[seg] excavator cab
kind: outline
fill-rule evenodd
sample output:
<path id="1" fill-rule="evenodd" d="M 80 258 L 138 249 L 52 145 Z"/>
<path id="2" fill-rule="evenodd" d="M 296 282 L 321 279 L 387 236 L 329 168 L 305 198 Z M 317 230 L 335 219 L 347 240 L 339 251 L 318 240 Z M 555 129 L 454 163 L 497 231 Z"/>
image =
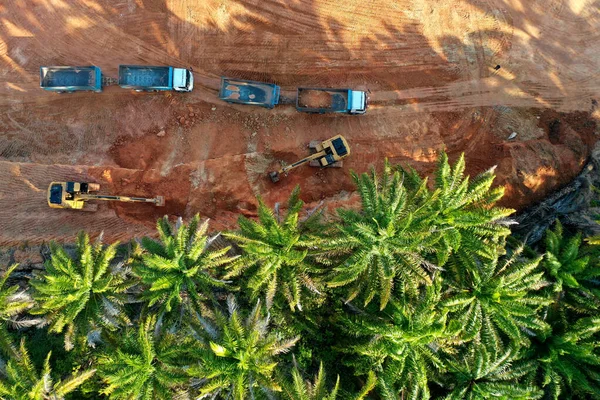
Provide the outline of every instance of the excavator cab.
<path id="1" fill-rule="evenodd" d="M 154 198 L 143 198 L 123 196 L 102 195 L 92 193 L 100 190 L 100 185 L 95 183 L 75 182 L 53 182 L 49 185 L 47 197 L 48 204 L 51 208 L 66 209 L 71 209 L 87 211 L 96 211 L 97 205 L 85 204 L 90 200 L 98 200 L 128 202 L 139 202 L 152 203 L 158 206 L 164 206 L 164 199 L 161 195 Z"/>
<path id="2" fill-rule="evenodd" d="M 294 168 L 308 162 L 311 167 L 342 167 L 342 159 L 346 157 L 350 154 L 350 149 L 346 140 L 343 136 L 338 135 L 322 142 L 316 141 L 311 141 L 308 147 L 313 154 L 298 161 L 292 164 L 282 168 L 278 171 L 274 171 L 268 174 L 273 182 L 278 182 L 281 174 L 285 174 Z"/>
<path id="3" fill-rule="evenodd" d="M 83 210 L 85 207 L 85 200 L 76 198 L 78 194 L 88 194 L 91 192 L 99 190 L 99 185 L 92 183 L 92 184 L 76 182 L 52 182 L 49 187 L 48 192 L 48 203 L 51 208 L 70 209 Z"/>

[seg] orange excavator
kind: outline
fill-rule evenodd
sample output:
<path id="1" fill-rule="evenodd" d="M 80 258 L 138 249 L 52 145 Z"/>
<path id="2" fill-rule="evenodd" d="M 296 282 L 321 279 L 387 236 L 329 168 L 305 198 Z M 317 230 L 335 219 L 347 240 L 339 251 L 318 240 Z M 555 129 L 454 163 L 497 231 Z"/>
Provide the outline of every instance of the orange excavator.
<path id="1" fill-rule="evenodd" d="M 276 171 L 270 172 L 269 176 L 273 182 L 278 182 L 282 174 L 286 174 L 291 170 L 306 163 L 314 167 L 342 167 L 342 159 L 346 157 L 350 154 L 350 149 L 346 140 L 343 136 L 339 135 L 322 142 L 316 141 L 311 141 L 309 145 L 312 154 L 292 164 L 286 166 Z"/>

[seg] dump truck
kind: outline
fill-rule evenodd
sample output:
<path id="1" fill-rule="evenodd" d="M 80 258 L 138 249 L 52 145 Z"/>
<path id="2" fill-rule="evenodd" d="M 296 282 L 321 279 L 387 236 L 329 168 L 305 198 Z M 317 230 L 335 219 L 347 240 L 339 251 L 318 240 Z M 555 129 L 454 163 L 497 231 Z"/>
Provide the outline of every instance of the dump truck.
<path id="1" fill-rule="evenodd" d="M 221 77 L 221 87 L 219 95 L 220 99 L 229 103 L 233 103 L 262 106 L 270 109 L 279 103 L 280 89 L 278 85 L 254 81 Z"/>
<path id="2" fill-rule="evenodd" d="M 87 91 L 102 92 L 102 73 L 100 68 L 95 66 L 42 66 L 40 69 L 40 87 L 45 90 L 60 93 L 70 93 L 78 91 Z"/>
<path id="3" fill-rule="evenodd" d="M 275 171 L 269 173 L 270 180 L 275 183 L 279 181 L 282 174 L 286 174 L 293 169 L 306 163 L 309 163 L 309 166 L 322 168 L 329 167 L 340 168 L 344 165 L 341 160 L 350 154 L 350 149 L 345 137 L 338 135 L 330 139 L 323 141 L 311 141 L 308 146 L 312 154 L 302 159 Z"/>
<path id="4" fill-rule="evenodd" d="M 122 88 L 133 89 L 138 92 L 149 91 L 168 91 L 172 90 L 182 92 L 191 92 L 193 89 L 193 75 L 190 70 L 181 68 L 176 68 L 168 66 L 150 66 L 128 65 L 120 65 L 118 83 Z"/>
<path id="5" fill-rule="evenodd" d="M 297 92 L 296 107 L 298 111 L 312 113 L 332 113 L 330 112 L 353 114 L 363 114 L 367 111 L 368 97 L 366 91 L 359 91 L 348 89 L 308 88 L 298 88 Z"/>
<path id="6" fill-rule="evenodd" d="M 93 194 L 100 190 L 100 185 L 96 183 L 76 182 L 52 182 L 49 186 L 47 196 L 48 205 L 52 208 L 65 209 L 70 209 L 86 211 L 96 211 L 98 205 L 94 204 L 85 204 L 90 200 L 113 201 L 124 202 L 151 203 L 157 206 L 164 206 L 165 202 L 163 196 L 158 196 L 154 198 L 147 198 L 113 195 Z"/>

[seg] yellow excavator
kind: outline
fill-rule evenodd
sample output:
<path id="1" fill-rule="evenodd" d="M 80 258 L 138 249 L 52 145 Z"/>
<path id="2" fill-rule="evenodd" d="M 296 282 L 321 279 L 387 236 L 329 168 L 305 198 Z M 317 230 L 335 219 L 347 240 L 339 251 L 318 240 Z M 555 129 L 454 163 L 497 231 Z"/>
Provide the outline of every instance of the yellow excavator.
<path id="1" fill-rule="evenodd" d="M 350 149 L 346 140 L 343 136 L 339 135 L 322 142 L 316 141 L 310 141 L 309 148 L 313 154 L 294 163 L 286 166 L 277 171 L 270 172 L 269 176 L 273 182 L 278 182 L 281 174 L 286 174 L 291 170 L 299 166 L 308 162 L 310 166 L 317 167 L 342 167 L 342 159 L 346 157 L 350 154 Z"/>
<path id="2" fill-rule="evenodd" d="M 154 198 L 147 198 L 93 194 L 92 193 L 100 190 L 100 185 L 96 183 L 68 182 L 53 182 L 49 185 L 47 197 L 48 205 L 52 208 L 81 210 L 86 211 L 96 211 L 98 205 L 94 204 L 86 204 L 87 201 L 94 200 L 129 202 L 154 203 L 157 206 L 164 206 L 164 199 L 161 195 Z"/>

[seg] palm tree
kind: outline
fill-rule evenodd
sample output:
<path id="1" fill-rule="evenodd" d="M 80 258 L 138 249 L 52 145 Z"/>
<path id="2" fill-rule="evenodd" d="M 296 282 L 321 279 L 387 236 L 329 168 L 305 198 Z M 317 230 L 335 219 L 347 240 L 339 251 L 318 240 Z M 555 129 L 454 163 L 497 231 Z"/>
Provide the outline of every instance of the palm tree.
<path id="1" fill-rule="evenodd" d="M 34 297 L 38 304 L 31 312 L 32 314 L 43 315 L 50 325 L 50 332 L 61 333 L 65 330 L 65 347 L 68 351 L 73 348 L 73 339 L 77 337 L 93 347 L 102 329 L 113 331 L 119 327 L 131 323 L 124 310 L 126 292 L 133 284 L 128 280 L 127 273 L 119 266 L 110 269 L 111 262 L 116 254 L 117 242 L 104 249 L 100 237 L 95 244 L 91 244 L 88 235 L 82 232 L 78 235 L 76 257 L 72 258 L 64 249 L 55 243 L 51 244 L 51 258 L 46 264 L 45 273 L 30 282 L 34 289 Z"/>
<path id="2" fill-rule="evenodd" d="M 184 385 L 188 383 L 189 379 L 185 369 L 192 359 L 189 342 L 179 343 L 177 338 L 172 334 L 167 333 L 159 338 L 155 332 L 155 317 L 151 317 L 140 324 L 137 334 L 134 330 L 127 330 L 115 350 L 109 351 L 101 356 L 98 361 L 99 376 L 107 386 L 99 392 L 106 395 L 111 399 L 172 399 L 177 392 L 183 391 Z"/>
<path id="3" fill-rule="evenodd" d="M 464 177 L 465 165 L 464 153 L 460 155 L 454 166 L 450 166 L 447 154 L 441 151 L 435 176 L 434 191 L 435 202 L 430 203 L 433 211 L 437 217 L 432 221 L 432 225 L 444 232 L 439 243 L 439 249 L 436 254 L 438 265 L 444 265 L 452 251 L 460 258 L 469 257 L 473 254 L 486 258 L 493 258 L 496 251 L 503 248 L 505 239 L 511 232 L 507 225 L 513 223 L 506 219 L 515 210 L 493 206 L 503 195 L 505 189 L 501 186 L 492 188 L 495 167 L 484 172 L 471 181 L 469 177 Z M 419 176 L 413 168 L 396 167 L 403 174 L 405 185 L 410 191 L 417 193 L 422 190 L 427 181 Z M 422 201 L 427 202 L 429 198 L 423 194 Z"/>
<path id="4" fill-rule="evenodd" d="M 328 391 L 326 385 L 326 377 L 322 362 L 319 368 L 318 374 L 316 375 L 313 383 L 306 380 L 305 381 L 297 367 L 292 370 L 292 381 L 283 383 L 283 394 L 286 399 L 293 400 L 335 400 L 338 394 L 340 381 L 338 376 L 335 385 L 331 391 Z"/>
<path id="5" fill-rule="evenodd" d="M 600 317 L 585 317 L 572 322 L 557 322 L 552 324 L 552 331 L 537 337 L 532 342 L 532 346 L 528 352 L 529 358 L 537 361 L 539 378 L 546 398 L 558 399 L 573 394 L 581 396 L 580 398 L 600 398 L 600 344 L 597 333 L 600 332 Z"/>
<path id="6" fill-rule="evenodd" d="M 444 369 L 443 354 L 451 349 L 448 340 L 453 334 L 446 329 L 446 315 L 437 309 L 440 298 L 438 279 L 433 285 L 427 286 L 416 300 L 410 303 L 391 300 L 385 310 L 378 315 L 365 313 L 354 318 L 343 317 L 342 322 L 348 334 L 358 338 L 358 345 L 355 338 L 348 346 L 340 347 L 340 351 L 350 354 L 350 360 L 345 363 L 354 368 L 357 375 L 362 375 L 374 370 L 378 377 L 378 389 L 383 398 L 395 399 L 399 396 L 403 398 L 426 399 L 430 397 L 428 381 Z"/>
<path id="7" fill-rule="evenodd" d="M 296 366 L 292 371 L 292 381 L 283 383 L 283 398 L 290 400 L 336 400 L 338 397 L 340 379 L 338 374 L 335 385 L 331 391 L 328 391 L 326 387 L 326 375 L 321 362 L 318 373 L 315 377 L 313 382 L 303 379 L 302 375 Z M 376 385 L 376 375 L 371 371 L 368 376 L 367 381 L 363 388 L 357 395 L 344 397 L 354 400 L 363 400 L 366 396 Z"/>
<path id="8" fill-rule="evenodd" d="M 428 194 L 423 194 L 426 189 L 425 185 L 416 195 L 406 190 L 399 172 L 392 173 L 392 167 L 386 162 L 381 178 L 372 170 L 370 175 L 364 174 L 360 176 L 352 172 L 362 203 L 361 212 L 347 209 L 337 209 L 340 220 L 337 226 L 338 236 L 327 244 L 331 251 L 350 254 L 342 263 L 333 270 L 332 278 L 328 283 L 329 287 L 349 286 L 348 302 L 362 293 L 365 305 L 369 304 L 375 296 L 379 297 L 380 309 L 384 309 L 394 291 L 417 293 L 419 285 L 431 283 L 430 270 L 432 266 L 427 260 L 427 256 L 435 253 L 437 243 L 442 235 L 432 224 L 435 214 L 430 211 L 434 198 Z M 418 196 L 420 204 L 415 203 Z"/>
<path id="9" fill-rule="evenodd" d="M 0 347 L 5 347 L 10 345 L 8 341 L 8 333 L 6 330 L 6 324 L 16 327 L 20 327 L 29 326 L 41 323 L 41 320 L 28 319 L 26 320 L 17 318 L 21 313 L 33 307 L 34 302 L 30 295 L 24 290 L 20 290 L 18 285 L 11 286 L 7 286 L 6 283 L 12 272 L 18 267 L 18 263 L 8 267 L 6 272 L 0 276 Z"/>
<path id="10" fill-rule="evenodd" d="M 276 215 L 259 199 L 258 222 L 251 221 L 243 216 L 239 217 L 238 222 L 240 229 L 239 233 L 227 233 L 226 236 L 236 241 L 244 251 L 244 255 L 239 263 L 235 264 L 227 276 L 234 276 L 244 273 L 248 279 L 247 285 L 251 292 L 251 297 L 254 301 L 260 296 L 266 296 L 267 307 L 270 308 L 275 296 L 287 303 L 293 312 L 296 308 L 302 311 L 302 287 L 313 293 L 320 293 L 318 283 L 313 280 L 312 273 L 314 269 L 309 259 L 310 255 L 310 249 L 314 249 L 320 241 L 308 232 L 309 228 L 316 223 L 320 213 L 315 213 L 306 221 L 300 222 L 298 217 L 304 203 L 299 199 L 300 187 L 296 186 L 289 199 L 287 212 L 282 221 L 279 217 L 278 207 Z"/>
<path id="11" fill-rule="evenodd" d="M 542 306 L 550 304 L 551 300 L 538 291 L 546 284 L 543 279 L 543 272 L 537 271 L 541 258 L 525 259 L 521 257 L 523 246 L 513 251 L 511 255 L 492 259 L 464 258 L 451 258 L 444 273 L 445 299 L 440 305 L 449 312 L 454 324 L 462 329 L 462 340 L 468 341 L 477 338 L 490 349 L 492 347 L 498 349 L 503 343 L 498 331 L 505 333 L 511 340 L 527 344 L 527 336 L 533 336 L 548 329 L 548 325 L 538 317 L 538 312 Z"/>
<path id="12" fill-rule="evenodd" d="M 444 376 L 442 380 L 443 384 L 450 392 L 444 399 L 449 400 L 505 399 L 538 399 L 544 394 L 540 389 L 527 383 L 525 377 L 532 374 L 536 368 L 535 362 L 531 360 L 527 361 L 520 360 L 521 355 L 516 346 L 510 346 L 504 351 L 498 354 L 488 351 L 484 345 L 473 342 L 461 356 L 447 361 L 448 372 Z"/>
<path id="13" fill-rule="evenodd" d="M 278 392 L 282 390 L 280 384 L 276 381 L 274 372 L 278 364 L 276 356 L 289 351 L 300 338 L 285 339 L 279 334 L 269 330 L 269 316 L 263 318 L 259 301 L 246 319 L 242 319 L 235 300 L 231 294 L 227 300 L 229 317 L 216 310 L 213 320 L 198 318 L 203 327 L 197 331 L 205 338 L 198 349 L 201 362 L 190 368 L 189 373 L 200 380 L 199 397 L 210 395 L 215 396 L 220 395 L 225 398 L 239 399 L 264 397 L 267 392 Z"/>
<path id="14" fill-rule="evenodd" d="M 18 285 L 7 287 L 6 283 L 12 273 L 19 265 L 18 264 L 11 265 L 4 274 L 0 275 L 0 323 L 5 322 L 19 326 L 19 320 L 15 319 L 16 316 L 29 309 L 34 306 L 34 302 L 30 295 L 24 290 L 20 290 Z"/>
<path id="15" fill-rule="evenodd" d="M 169 222 L 167 216 L 157 221 L 157 228 L 160 242 L 144 237 L 141 242 L 142 249 L 134 250 L 134 272 L 148 288 L 141 295 L 143 299 L 147 300 L 149 307 L 158 306 L 159 325 L 165 316 L 176 318 L 180 320 L 184 317 L 184 313 L 192 314 L 203 308 L 206 300 L 214 300 L 213 292 L 215 288 L 224 288 L 227 282 L 216 278 L 219 268 L 235 259 L 226 255 L 230 247 L 214 250 L 208 248 L 214 239 L 207 236 L 208 220 L 199 225 L 200 217 L 196 214 L 187 226 L 179 219 L 173 228 Z"/>
<path id="16" fill-rule="evenodd" d="M 546 271 L 546 275 L 552 283 L 552 288 L 561 305 L 565 306 L 580 313 L 595 314 L 600 307 L 600 287 L 598 283 L 600 278 L 600 268 L 594 264 L 598 257 L 598 246 L 582 246 L 581 232 L 569 238 L 564 237 L 562 224 L 557 219 L 554 230 L 546 231 L 545 244 L 545 257 L 541 264 Z M 587 250 L 588 254 L 582 254 Z"/>
<path id="17" fill-rule="evenodd" d="M 11 355 L 5 364 L 0 358 L 0 399 L 21 400 L 60 400 L 64 399 L 66 395 L 72 392 L 93 375 L 97 371 L 93 369 L 78 372 L 65 381 L 59 380 L 53 383 L 50 364 L 51 353 L 47 353 L 41 374 L 37 371 L 30 358 L 26 348 L 24 339 L 22 338 L 19 351 L 11 345 L 3 347 L 4 352 Z"/>

